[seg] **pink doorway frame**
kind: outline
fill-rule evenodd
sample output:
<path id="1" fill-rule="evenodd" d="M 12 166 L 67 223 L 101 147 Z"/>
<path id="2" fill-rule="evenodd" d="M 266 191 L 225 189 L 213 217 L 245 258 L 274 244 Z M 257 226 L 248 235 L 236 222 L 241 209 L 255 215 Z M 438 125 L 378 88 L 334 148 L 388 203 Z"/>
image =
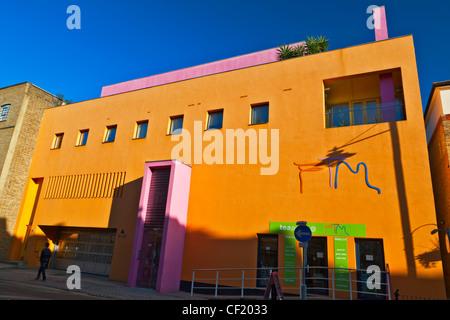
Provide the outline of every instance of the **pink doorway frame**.
<path id="1" fill-rule="evenodd" d="M 139 260 L 139 253 L 142 246 L 142 242 L 148 198 L 152 173 L 152 169 L 159 168 L 170 167 L 171 169 L 166 207 L 165 218 L 162 240 L 157 280 L 156 291 L 163 293 L 179 291 L 180 286 L 186 224 L 189 198 L 191 167 L 176 160 L 169 160 L 165 161 L 146 162 L 138 211 L 134 242 L 132 252 L 132 257 L 127 285 L 131 287 L 135 287 L 137 283 Z"/>

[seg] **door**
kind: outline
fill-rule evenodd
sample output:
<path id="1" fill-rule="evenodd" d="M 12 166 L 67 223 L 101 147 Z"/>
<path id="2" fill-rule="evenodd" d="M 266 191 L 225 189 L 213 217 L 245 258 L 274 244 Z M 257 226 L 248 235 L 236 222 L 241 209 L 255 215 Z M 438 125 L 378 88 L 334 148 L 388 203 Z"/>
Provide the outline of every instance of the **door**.
<path id="1" fill-rule="evenodd" d="M 278 235 L 269 235 L 259 234 L 258 237 L 258 244 L 257 281 L 257 287 L 266 287 L 268 279 L 270 275 L 270 269 L 259 269 L 262 268 L 272 268 L 272 271 L 275 271 L 278 266 Z"/>
<path id="2" fill-rule="evenodd" d="M 58 247 L 54 267 L 60 270 L 66 270 L 69 265 L 76 265 L 80 268 L 82 272 L 108 276 L 110 272 L 112 258 L 113 254 L 116 235 L 116 229 L 83 228 L 67 227 L 61 227 L 58 239 Z"/>
<path id="3" fill-rule="evenodd" d="M 141 287 L 145 287 L 156 288 L 157 279 L 159 266 L 159 262 L 162 238 L 162 230 L 154 230 L 147 227 L 144 231 L 143 240 L 143 244 L 147 244 L 142 246 L 140 256 L 140 262 L 138 272 L 137 286 Z"/>
<path id="4" fill-rule="evenodd" d="M 327 241 L 327 237 L 313 237 L 308 241 L 307 256 L 307 263 L 310 268 L 307 274 L 306 284 L 308 288 L 308 292 L 319 294 L 328 295 L 328 274 Z"/>
<path id="5" fill-rule="evenodd" d="M 374 273 L 367 273 L 366 271 L 370 266 L 375 265 L 379 267 L 380 271 L 385 271 L 385 265 L 383 243 L 382 239 L 355 239 L 357 269 L 362 269 L 357 272 L 358 285 L 357 283 L 358 292 L 358 299 L 385 299 L 386 289 L 387 291 L 386 282 L 386 277 L 385 273 L 382 273 L 380 279 L 380 289 L 369 289 L 367 285 L 367 279 Z M 380 293 L 384 295 L 371 294 L 373 293 Z M 363 292 L 368 292 L 367 294 Z"/>
<path id="6" fill-rule="evenodd" d="M 148 198 L 148 203 L 146 213 L 142 243 L 141 249 L 139 255 L 139 262 L 136 285 L 140 287 L 145 287 L 156 288 L 159 266 L 163 230 L 164 228 L 165 216 L 169 182 L 170 178 L 170 168 L 165 168 L 151 169 L 152 173 Z"/>

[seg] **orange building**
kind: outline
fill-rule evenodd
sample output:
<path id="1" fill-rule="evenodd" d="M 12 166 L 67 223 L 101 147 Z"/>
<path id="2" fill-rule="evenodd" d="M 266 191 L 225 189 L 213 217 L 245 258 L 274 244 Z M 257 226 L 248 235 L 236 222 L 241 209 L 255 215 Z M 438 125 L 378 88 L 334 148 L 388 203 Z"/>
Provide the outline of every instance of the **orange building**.
<path id="1" fill-rule="evenodd" d="M 282 61 L 255 62 L 255 56 L 247 56 L 220 62 L 230 67 L 206 74 L 209 66 L 201 66 L 203 74 L 188 69 L 179 80 L 155 83 L 155 76 L 135 83 L 120 84 L 100 98 L 46 110 L 29 174 L 28 181 L 9 254 L 10 259 L 21 259 L 36 268 L 42 244 L 50 238 L 54 252 L 52 267 L 63 269 L 72 264 L 78 264 L 82 271 L 107 275 L 114 280 L 127 281 L 129 285 L 152 286 L 163 292 L 177 289 L 180 281 L 192 281 L 192 269 L 278 267 L 283 286 L 298 288 L 299 280 L 282 267 L 300 268 L 302 253 L 292 236 L 297 221 L 307 221 L 313 236 L 308 243 L 308 264 L 312 266 L 364 269 L 374 265 L 390 273 L 389 292 L 399 289 L 401 295 L 435 298 L 445 298 L 442 264 L 433 257 L 437 236 L 429 233 L 437 226 L 414 48 L 412 35 Z M 235 61 L 253 60 L 249 65 L 236 67 Z M 321 285 L 330 288 L 335 285 L 321 279 Z M 315 276 L 323 278 L 328 274 L 318 270 Z M 265 282 L 253 281 L 253 286 L 264 286 Z M 264 270 L 259 269 L 256 276 L 265 277 Z M 32 232 L 26 237 L 27 224 Z"/>

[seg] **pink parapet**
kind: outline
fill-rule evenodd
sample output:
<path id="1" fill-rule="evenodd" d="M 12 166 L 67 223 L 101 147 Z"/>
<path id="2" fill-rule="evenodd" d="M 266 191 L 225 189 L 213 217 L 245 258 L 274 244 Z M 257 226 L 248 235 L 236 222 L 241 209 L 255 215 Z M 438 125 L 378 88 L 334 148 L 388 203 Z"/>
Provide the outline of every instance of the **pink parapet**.
<path id="1" fill-rule="evenodd" d="M 169 72 L 134 80 L 103 87 L 102 90 L 101 97 L 147 88 L 166 84 L 200 77 L 250 67 L 278 61 L 278 48 L 275 48 L 266 50 L 239 56 L 214 62 Z"/>

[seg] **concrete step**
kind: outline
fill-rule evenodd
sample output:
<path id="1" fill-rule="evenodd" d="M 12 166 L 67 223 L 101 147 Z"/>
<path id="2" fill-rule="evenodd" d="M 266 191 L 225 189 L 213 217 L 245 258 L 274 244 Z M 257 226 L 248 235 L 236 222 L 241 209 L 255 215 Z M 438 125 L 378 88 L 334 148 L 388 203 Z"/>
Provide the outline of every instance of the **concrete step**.
<path id="1" fill-rule="evenodd" d="M 28 266 L 26 262 L 22 261 L 16 261 L 0 259 L 0 268 L 13 268 L 24 269 L 28 268 Z"/>

